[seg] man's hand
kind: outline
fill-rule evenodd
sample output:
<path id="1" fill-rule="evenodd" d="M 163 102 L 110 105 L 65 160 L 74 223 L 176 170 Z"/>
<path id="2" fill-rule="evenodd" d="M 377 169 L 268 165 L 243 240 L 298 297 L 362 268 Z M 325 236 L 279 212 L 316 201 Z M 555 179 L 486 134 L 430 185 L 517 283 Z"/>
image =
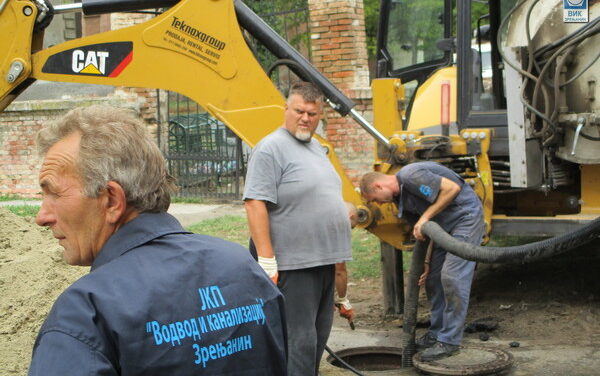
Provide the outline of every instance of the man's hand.
<path id="1" fill-rule="evenodd" d="M 418 286 L 424 286 L 430 271 L 430 264 L 427 260 L 424 264 L 424 269 L 423 274 L 419 277 Z"/>
<path id="2" fill-rule="evenodd" d="M 258 256 L 258 262 L 259 264 L 270 278 L 276 285 L 278 282 L 278 269 L 277 262 L 275 257 L 270 257 L 272 258 Z"/>
<path id="3" fill-rule="evenodd" d="M 461 188 L 458 184 L 447 178 L 441 177 L 439 193 L 434 202 L 422 213 L 420 218 L 414 226 L 413 231 L 413 236 L 419 241 L 426 240 L 421 231 L 422 225 L 444 210 L 454 199 L 460 192 Z"/>
<path id="4" fill-rule="evenodd" d="M 335 301 L 335 306 L 338 308 L 340 316 L 346 318 L 349 322 L 353 322 L 354 313 L 353 309 L 349 301 L 346 297 L 341 297 L 343 298 L 338 297 Z"/>
<path id="5" fill-rule="evenodd" d="M 422 225 L 428 221 L 427 219 L 419 219 L 413 228 L 413 235 L 417 241 L 423 241 L 426 239 L 424 235 L 423 235 L 421 231 Z"/>

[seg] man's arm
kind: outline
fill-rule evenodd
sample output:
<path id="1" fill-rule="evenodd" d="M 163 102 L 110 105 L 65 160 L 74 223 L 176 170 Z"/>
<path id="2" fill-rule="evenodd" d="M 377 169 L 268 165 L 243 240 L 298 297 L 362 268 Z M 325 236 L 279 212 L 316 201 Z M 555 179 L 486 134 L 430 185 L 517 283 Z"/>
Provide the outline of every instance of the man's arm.
<path id="1" fill-rule="evenodd" d="M 348 320 L 349 320 L 351 327 L 354 329 L 352 321 L 353 320 L 354 312 L 352 306 L 349 301 L 346 295 L 347 293 L 347 271 L 345 262 L 335 263 L 335 284 L 337 293 L 337 297 L 335 299 L 335 305 L 339 310 L 340 315 Z"/>
<path id="2" fill-rule="evenodd" d="M 270 228 L 268 212 L 265 201 L 250 199 L 245 199 L 245 208 L 247 215 L 251 236 L 255 246 L 258 258 L 258 264 L 262 267 L 276 285 L 278 281 L 278 269 L 276 259 L 273 250 L 270 234 Z"/>
<path id="3" fill-rule="evenodd" d="M 413 229 L 413 234 L 417 240 L 424 240 L 425 238 L 421 232 L 421 226 L 446 208 L 460 192 L 461 188 L 458 184 L 444 177 L 441 177 L 440 187 L 438 195 L 436 199 L 419 218 Z"/>
<path id="4" fill-rule="evenodd" d="M 104 354 L 91 348 L 85 343 L 71 336 L 58 331 L 51 331 L 42 335 L 33 351 L 33 355 L 27 376 L 54 376 L 75 375 L 117 376 L 119 374 Z"/>
<path id="5" fill-rule="evenodd" d="M 347 271 L 346 266 L 344 262 L 339 262 L 341 263 L 336 263 L 335 268 L 335 286 L 337 293 L 338 298 L 345 298 L 347 290 Z"/>
<path id="6" fill-rule="evenodd" d="M 256 248 L 258 257 L 274 258 L 274 254 L 270 236 L 270 227 L 268 213 L 265 201 L 251 199 L 247 199 L 244 203 L 247 216 L 251 236 Z"/>

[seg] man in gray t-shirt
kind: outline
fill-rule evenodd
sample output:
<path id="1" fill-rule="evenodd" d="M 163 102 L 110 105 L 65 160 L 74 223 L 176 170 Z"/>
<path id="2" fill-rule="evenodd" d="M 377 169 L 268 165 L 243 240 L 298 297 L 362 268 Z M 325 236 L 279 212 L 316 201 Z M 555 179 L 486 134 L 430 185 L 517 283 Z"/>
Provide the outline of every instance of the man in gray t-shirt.
<path id="1" fill-rule="evenodd" d="M 341 180 L 319 142 L 312 138 L 322 113 L 323 98 L 318 88 L 310 83 L 303 82 L 292 85 L 286 105 L 284 125 L 267 136 L 256 145 L 249 162 L 244 193 L 245 204 L 251 235 L 256 247 L 259 263 L 278 286 L 285 297 L 288 337 L 288 375 L 304 375 L 318 374 L 319 363 L 330 332 L 333 318 L 335 263 L 349 261 L 351 245 L 350 225 L 347 210 L 341 194 Z"/>

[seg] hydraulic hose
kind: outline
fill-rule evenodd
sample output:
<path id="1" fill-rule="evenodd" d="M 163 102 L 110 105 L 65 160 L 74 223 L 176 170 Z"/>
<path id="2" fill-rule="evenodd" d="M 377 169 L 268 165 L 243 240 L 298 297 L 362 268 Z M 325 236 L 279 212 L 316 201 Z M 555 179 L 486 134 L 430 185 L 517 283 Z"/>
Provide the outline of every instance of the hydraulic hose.
<path id="1" fill-rule="evenodd" d="M 422 227 L 422 233 L 426 235 L 438 245 L 448 252 L 467 260 L 485 263 L 522 263 L 529 262 L 551 257 L 562 253 L 585 244 L 600 235 L 600 216 L 589 223 L 571 232 L 555 237 L 532 243 L 518 246 L 506 247 L 484 247 L 466 243 L 456 239 L 444 231 L 437 223 L 430 221 L 425 223 Z"/>
<path id="2" fill-rule="evenodd" d="M 325 346 L 325 350 L 335 359 L 345 368 L 347 369 L 356 375 L 361 376 L 365 376 L 356 369 L 346 362 L 340 357 L 330 348 L 326 345 Z"/>
<path id="3" fill-rule="evenodd" d="M 600 217 L 569 233 L 552 238 L 520 246 L 506 247 L 482 247 L 460 241 L 445 232 L 437 223 L 429 221 L 424 224 L 421 229 L 423 234 L 427 235 L 431 240 L 447 251 L 462 258 L 473 261 L 487 263 L 513 263 L 534 261 L 554 256 L 580 246 L 594 239 L 600 235 Z M 418 280 L 424 269 L 424 260 L 427 249 L 428 241 L 417 241 L 414 247 L 408 279 L 404 305 L 402 343 L 403 348 L 402 359 L 402 367 L 413 367 L 412 357 L 416 351 L 415 344 L 415 336 L 419 289 Z"/>
<path id="4" fill-rule="evenodd" d="M 402 357 L 401 364 L 403 368 L 412 367 L 413 363 L 412 359 L 414 354 L 416 353 L 415 336 L 419 291 L 418 281 L 424 269 L 424 261 L 428 246 L 429 241 L 417 241 L 413 249 L 411 264 L 408 277 L 403 316 L 402 345 Z"/>

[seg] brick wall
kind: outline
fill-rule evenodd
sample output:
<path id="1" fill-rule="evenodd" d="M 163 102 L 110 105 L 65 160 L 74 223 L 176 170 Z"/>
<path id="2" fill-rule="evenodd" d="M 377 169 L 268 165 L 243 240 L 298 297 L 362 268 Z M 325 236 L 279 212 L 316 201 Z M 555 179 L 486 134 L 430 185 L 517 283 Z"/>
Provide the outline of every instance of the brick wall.
<path id="1" fill-rule="evenodd" d="M 0 130 L 0 195 L 7 195 L 16 194 L 27 197 L 34 197 L 39 190 L 36 171 L 40 168 L 34 150 L 34 135 L 39 129 L 43 120 L 53 117 L 50 111 L 40 111 L 37 118 L 31 111 L 5 111 L 1 117 L 2 123 Z"/>
<path id="2" fill-rule="evenodd" d="M 45 122 L 58 118 L 67 111 L 78 106 L 88 106 L 94 104 L 105 104 L 117 107 L 133 108 L 139 112 L 139 107 L 136 100 L 133 96 L 124 96 L 71 100 L 43 100 L 37 101 L 15 102 L 5 109 L 0 115 L 0 195 L 16 195 L 32 198 L 37 197 L 40 190 L 38 182 L 38 174 L 41 160 L 37 157 L 35 147 L 35 136 Z"/>
<path id="3" fill-rule="evenodd" d="M 24 197 L 37 197 L 39 192 L 38 175 L 41 160 L 36 156 L 35 146 L 35 136 L 44 123 L 57 118 L 67 111 L 78 106 L 86 106 L 97 103 L 106 104 L 117 107 L 125 107 L 135 109 L 148 124 L 150 132 L 155 134 L 157 129 L 157 93 L 156 89 L 121 87 L 116 87 L 114 92 L 105 97 L 91 97 L 85 98 L 75 95 L 78 99 L 67 99 L 45 100 L 15 101 L 0 114 L 0 195 L 18 195 Z M 84 34 L 89 35 L 111 29 L 117 29 L 143 22 L 152 16 L 145 14 L 135 14 L 115 13 L 117 14 L 85 17 L 83 21 Z"/>
<path id="4" fill-rule="evenodd" d="M 354 108 L 367 120 L 372 121 L 372 107 L 364 17 L 363 0 L 308 0 L 310 13 L 311 55 L 313 64 L 352 100 L 358 105 Z M 347 174 L 355 184 L 363 173 L 370 170 L 373 158 L 374 144 L 373 138 L 348 116 L 343 118 L 333 111 L 328 109 L 325 118 L 325 135 L 344 165 Z"/>

